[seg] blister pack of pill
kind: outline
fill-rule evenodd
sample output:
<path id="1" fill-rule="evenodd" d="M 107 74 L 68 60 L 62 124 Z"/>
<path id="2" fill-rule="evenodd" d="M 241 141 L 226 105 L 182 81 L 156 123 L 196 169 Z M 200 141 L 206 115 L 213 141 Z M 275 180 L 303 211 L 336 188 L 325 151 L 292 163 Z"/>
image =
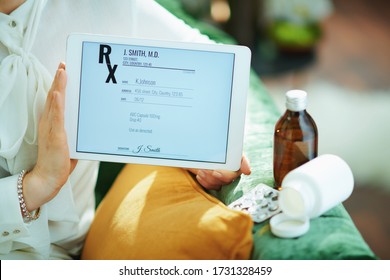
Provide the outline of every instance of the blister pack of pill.
<path id="1" fill-rule="evenodd" d="M 255 187 L 250 191 L 235 201 L 228 205 L 229 208 L 236 210 L 242 211 L 250 215 L 255 223 L 259 223 L 264 221 L 268 219 L 281 211 L 278 201 L 279 195 L 279 191 L 273 188 L 261 183 Z"/>

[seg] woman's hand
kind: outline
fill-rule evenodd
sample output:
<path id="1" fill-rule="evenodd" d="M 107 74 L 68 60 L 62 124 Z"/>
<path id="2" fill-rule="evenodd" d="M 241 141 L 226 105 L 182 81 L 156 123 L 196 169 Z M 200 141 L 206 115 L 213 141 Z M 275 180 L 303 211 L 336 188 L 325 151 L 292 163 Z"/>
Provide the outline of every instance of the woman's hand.
<path id="1" fill-rule="evenodd" d="M 251 172 L 249 163 L 247 157 L 243 156 L 241 161 L 241 165 L 239 171 L 215 170 L 191 169 L 187 169 L 191 172 L 196 175 L 196 179 L 201 185 L 207 189 L 212 190 L 220 190 L 222 186 L 232 183 L 236 179 L 242 174 L 249 175 Z"/>
<path id="2" fill-rule="evenodd" d="M 58 68 L 52 85 L 47 97 L 45 107 L 40 119 L 38 131 L 38 155 L 36 164 L 32 170 L 27 173 L 23 181 L 23 192 L 28 211 L 33 211 L 45 203 L 53 199 L 67 181 L 70 174 L 76 166 L 77 160 L 70 160 L 66 133 L 64 126 L 65 91 L 67 79 L 65 68 L 65 64 L 61 63 Z"/>

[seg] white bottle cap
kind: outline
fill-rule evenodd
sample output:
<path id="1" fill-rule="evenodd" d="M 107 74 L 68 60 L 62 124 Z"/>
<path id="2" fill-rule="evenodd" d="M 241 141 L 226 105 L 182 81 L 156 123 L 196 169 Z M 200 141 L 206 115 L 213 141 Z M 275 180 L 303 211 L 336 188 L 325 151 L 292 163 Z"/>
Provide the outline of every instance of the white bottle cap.
<path id="1" fill-rule="evenodd" d="M 307 106 L 307 94 L 305 91 L 301 90 L 290 90 L 286 92 L 286 107 L 288 110 L 296 112 L 305 110 Z"/>
<path id="2" fill-rule="evenodd" d="M 275 235 L 282 238 L 293 238 L 298 237 L 306 233 L 309 229 L 310 225 L 309 216 L 307 212 L 307 202 L 304 195 L 303 197 L 300 192 L 290 188 L 285 188 L 280 191 L 279 196 L 279 205 L 283 213 L 278 214 L 271 218 L 270 223 L 271 232 Z"/>
<path id="3" fill-rule="evenodd" d="M 298 237 L 304 234 L 308 231 L 310 226 L 309 219 L 301 219 L 293 218 L 283 213 L 276 215 L 270 219 L 270 228 L 272 233 L 276 236 L 283 238 L 293 238 Z"/>

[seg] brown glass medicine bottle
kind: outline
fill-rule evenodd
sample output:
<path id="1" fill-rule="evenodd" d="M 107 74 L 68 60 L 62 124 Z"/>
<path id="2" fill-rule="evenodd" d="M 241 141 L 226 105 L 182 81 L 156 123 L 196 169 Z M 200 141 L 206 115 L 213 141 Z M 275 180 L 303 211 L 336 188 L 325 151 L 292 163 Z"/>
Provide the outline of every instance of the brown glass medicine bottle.
<path id="1" fill-rule="evenodd" d="M 280 188 L 284 177 L 287 173 L 305 163 L 317 157 L 318 151 L 318 134 L 317 127 L 313 119 L 306 110 L 307 102 L 307 92 L 300 90 L 291 90 L 286 93 L 286 111 L 276 124 L 274 132 L 273 169 L 275 183 L 274 188 Z"/>

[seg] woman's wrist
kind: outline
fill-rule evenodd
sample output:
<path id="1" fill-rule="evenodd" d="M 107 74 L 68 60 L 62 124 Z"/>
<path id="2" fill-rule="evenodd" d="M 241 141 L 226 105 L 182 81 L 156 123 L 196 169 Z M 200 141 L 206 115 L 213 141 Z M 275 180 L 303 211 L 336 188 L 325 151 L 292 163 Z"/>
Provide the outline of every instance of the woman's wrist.
<path id="1" fill-rule="evenodd" d="M 35 175 L 33 171 L 26 173 L 23 180 L 23 188 L 24 198 L 26 205 L 28 211 L 33 211 L 37 209 L 46 202 L 46 196 L 48 196 L 43 193 L 44 189 L 44 187 L 43 189 L 44 184 L 41 179 L 37 176 Z"/>
<path id="2" fill-rule="evenodd" d="M 23 187 L 26 205 L 28 211 L 33 211 L 39 208 L 39 207 L 53 199 L 60 190 L 65 182 L 64 183 L 60 182 L 54 177 L 50 177 L 42 175 L 41 169 L 36 165 L 33 169 L 24 176 Z"/>
<path id="3" fill-rule="evenodd" d="M 40 207 L 29 207 L 26 205 L 31 205 L 31 201 L 27 202 L 25 198 L 26 189 L 24 187 L 24 180 L 27 173 L 29 173 L 24 170 L 22 170 L 19 175 L 18 177 L 17 186 L 18 200 L 19 198 L 20 207 L 23 218 L 25 222 L 30 222 L 39 218 L 40 212 Z"/>

